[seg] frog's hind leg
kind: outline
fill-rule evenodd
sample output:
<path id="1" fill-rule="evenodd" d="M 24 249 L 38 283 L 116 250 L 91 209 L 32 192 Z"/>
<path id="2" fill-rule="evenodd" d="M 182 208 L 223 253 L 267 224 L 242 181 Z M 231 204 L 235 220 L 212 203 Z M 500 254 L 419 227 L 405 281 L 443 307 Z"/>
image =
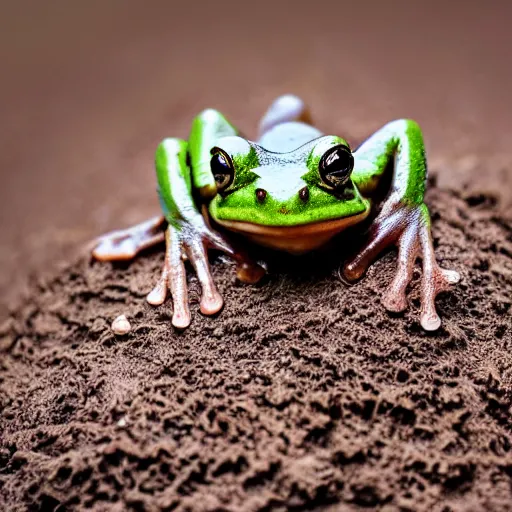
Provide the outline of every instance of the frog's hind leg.
<path id="1" fill-rule="evenodd" d="M 288 122 L 300 122 L 305 124 L 312 125 L 312 120 L 309 108 L 305 104 L 302 99 L 294 95 L 287 94 L 279 97 L 272 103 L 261 119 L 259 126 L 259 138 L 276 126 Z"/>
<path id="2" fill-rule="evenodd" d="M 133 258 L 140 252 L 145 249 L 164 241 L 167 222 L 163 216 L 156 216 L 148 220 L 126 229 L 114 231 L 106 234 L 98 238 L 95 242 L 95 246 L 92 252 L 93 257 L 101 261 L 116 261 L 129 260 Z"/>

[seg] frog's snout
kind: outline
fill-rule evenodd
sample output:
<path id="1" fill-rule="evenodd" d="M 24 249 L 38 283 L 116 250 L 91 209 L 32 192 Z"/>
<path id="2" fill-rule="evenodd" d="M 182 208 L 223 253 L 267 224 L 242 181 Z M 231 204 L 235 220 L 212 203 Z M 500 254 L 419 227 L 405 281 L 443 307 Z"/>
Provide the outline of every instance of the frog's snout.
<path id="1" fill-rule="evenodd" d="M 310 196 L 309 190 L 307 186 L 305 186 L 298 191 L 299 200 L 303 203 L 308 203 Z M 266 190 L 262 188 L 256 188 L 255 193 L 256 199 L 258 203 L 263 204 L 266 199 L 268 194 Z M 288 210 L 284 205 L 281 210 L 284 209 Z"/>

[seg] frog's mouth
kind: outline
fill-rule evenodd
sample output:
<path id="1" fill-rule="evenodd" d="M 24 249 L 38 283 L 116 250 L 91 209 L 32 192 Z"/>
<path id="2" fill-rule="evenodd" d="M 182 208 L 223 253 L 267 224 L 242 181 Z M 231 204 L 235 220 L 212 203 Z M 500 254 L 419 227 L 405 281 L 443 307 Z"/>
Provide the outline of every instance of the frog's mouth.
<path id="1" fill-rule="evenodd" d="M 269 226 L 243 221 L 237 221 L 216 219 L 216 223 L 230 231 L 236 232 L 244 235 L 262 245 L 294 253 L 302 253 L 319 247 L 323 245 L 334 236 L 347 228 L 363 221 L 369 215 L 369 209 L 358 214 L 340 219 L 328 220 L 293 226 Z"/>

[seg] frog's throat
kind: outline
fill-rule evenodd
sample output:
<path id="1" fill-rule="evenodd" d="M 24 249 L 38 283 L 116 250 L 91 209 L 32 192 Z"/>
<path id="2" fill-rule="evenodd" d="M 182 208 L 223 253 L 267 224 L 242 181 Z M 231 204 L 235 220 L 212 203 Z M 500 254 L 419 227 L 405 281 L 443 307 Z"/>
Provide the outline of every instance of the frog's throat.
<path id="1" fill-rule="evenodd" d="M 370 209 L 367 209 L 361 213 L 340 219 L 323 221 L 294 226 L 267 226 L 241 221 L 232 221 L 216 219 L 216 223 L 228 230 L 242 234 L 251 240 L 260 245 L 296 254 L 304 253 L 323 246 L 333 237 L 347 228 L 361 222 L 368 216 Z"/>

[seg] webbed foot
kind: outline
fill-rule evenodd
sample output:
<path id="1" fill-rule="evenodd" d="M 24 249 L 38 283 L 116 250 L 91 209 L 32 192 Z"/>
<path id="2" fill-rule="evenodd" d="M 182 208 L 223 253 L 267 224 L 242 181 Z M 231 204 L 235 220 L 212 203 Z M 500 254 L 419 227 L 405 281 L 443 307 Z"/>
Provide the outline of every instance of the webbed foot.
<path id="1" fill-rule="evenodd" d="M 401 312 L 407 308 L 406 289 L 411 280 L 415 262 L 418 256 L 423 260 L 423 271 L 421 283 L 421 303 L 420 322 L 423 328 L 428 331 L 435 331 L 441 326 L 441 321 L 435 307 L 435 299 L 438 293 L 448 289 L 450 285 L 459 282 L 460 276 L 458 272 L 441 268 L 436 261 L 431 234 L 429 213 L 425 204 L 410 206 L 399 203 L 391 207 L 385 208 L 378 216 L 370 228 L 368 240 L 363 248 L 353 260 L 346 264 L 344 271 L 346 277 L 350 280 L 355 280 L 360 278 L 377 255 L 389 245 L 394 244 L 398 246 L 398 268 L 394 278 L 383 298 L 383 305 L 388 311 Z"/>
<path id="2" fill-rule="evenodd" d="M 169 289 L 173 298 L 174 306 L 172 322 L 175 327 L 181 329 L 185 328 L 190 324 L 191 318 L 188 303 L 188 291 L 184 260 L 189 259 L 195 270 L 202 288 L 202 294 L 200 302 L 200 309 L 203 314 L 210 315 L 217 313 L 223 306 L 223 299 L 217 290 L 211 274 L 206 248 L 213 248 L 225 252 L 237 262 L 237 278 L 245 283 L 257 283 L 264 275 L 266 270 L 250 259 L 243 251 L 233 248 L 223 236 L 207 227 L 200 216 L 195 217 L 194 222 L 186 223 L 180 228 L 169 225 L 163 216 L 157 216 L 128 229 L 111 232 L 98 238 L 92 251 L 93 257 L 101 261 L 120 261 L 133 259 L 142 250 L 166 240 L 166 253 L 162 274 L 153 289 L 147 296 L 147 301 L 154 306 L 164 303 Z"/>
<path id="3" fill-rule="evenodd" d="M 237 277 L 244 282 L 255 283 L 265 274 L 265 269 L 248 259 L 246 255 L 237 251 L 219 234 L 211 230 L 202 224 L 193 228 L 189 225 L 180 228 L 170 225 L 165 232 L 166 252 L 162 274 L 151 292 L 147 295 L 147 301 L 153 305 L 161 305 L 165 300 L 169 289 L 173 300 L 173 309 L 172 323 L 176 328 L 181 329 L 188 327 L 191 321 L 191 316 L 188 301 L 188 289 L 184 260 L 188 258 L 195 270 L 202 289 L 202 295 L 200 301 L 200 311 L 206 315 L 212 315 L 220 311 L 223 305 L 223 299 L 216 287 L 211 274 L 206 248 L 210 247 L 224 252 L 237 261 Z"/>

